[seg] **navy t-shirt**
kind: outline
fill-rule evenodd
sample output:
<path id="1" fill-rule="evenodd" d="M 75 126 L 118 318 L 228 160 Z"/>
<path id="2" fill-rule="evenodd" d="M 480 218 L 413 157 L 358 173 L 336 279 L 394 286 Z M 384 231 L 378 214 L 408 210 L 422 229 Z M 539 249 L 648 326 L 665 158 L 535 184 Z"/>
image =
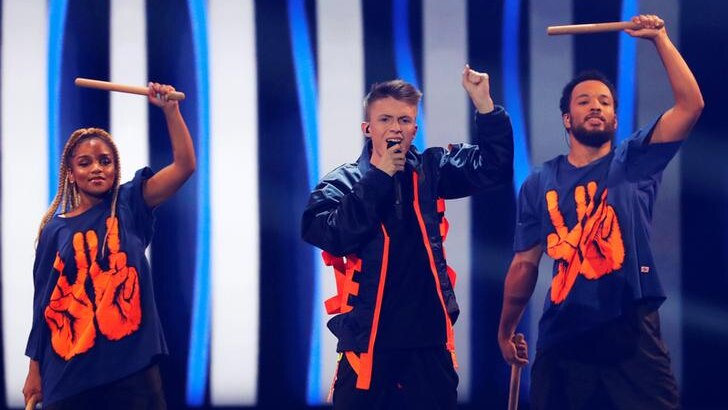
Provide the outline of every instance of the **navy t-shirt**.
<path id="1" fill-rule="evenodd" d="M 154 174 L 148 167 L 138 171 L 132 181 L 121 185 L 118 197 L 116 218 L 110 218 L 112 195 L 108 194 L 105 199 L 83 213 L 72 217 L 54 216 L 43 229 L 38 243 L 33 271 L 34 279 L 33 323 L 26 349 L 26 355 L 39 362 L 44 400 L 47 405 L 66 398 L 93 387 L 118 380 L 148 366 L 158 354 L 167 354 L 167 349 L 155 302 L 150 267 L 144 252 L 153 237 L 153 211 L 144 202 L 142 188 L 144 181 Z"/>
<path id="2" fill-rule="evenodd" d="M 647 127 L 636 132 L 607 155 L 583 167 L 572 166 L 564 155 L 554 158 L 530 175 L 520 189 L 514 247 L 516 252 L 525 251 L 539 244 L 554 261 L 551 286 L 546 298 L 539 329 L 538 349 L 545 348 L 621 315 L 624 309 L 638 301 L 659 306 L 665 297 L 657 272 L 650 247 L 650 228 L 654 203 L 663 170 L 679 149 L 681 142 L 648 144 L 657 119 Z"/>

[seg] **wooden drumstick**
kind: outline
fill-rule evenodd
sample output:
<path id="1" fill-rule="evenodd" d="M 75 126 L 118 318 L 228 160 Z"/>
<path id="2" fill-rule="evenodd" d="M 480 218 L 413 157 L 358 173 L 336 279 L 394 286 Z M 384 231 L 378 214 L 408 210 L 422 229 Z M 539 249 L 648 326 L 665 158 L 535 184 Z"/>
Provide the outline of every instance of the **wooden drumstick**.
<path id="1" fill-rule="evenodd" d="M 143 95 L 148 95 L 148 88 L 146 87 L 128 85 L 110 82 L 77 77 L 75 80 L 75 85 L 81 87 L 91 88 L 109 91 L 113 91 Z M 169 100 L 182 100 L 186 97 L 183 92 L 175 91 L 166 95 Z"/>
<path id="2" fill-rule="evenodd" d="M 615 22 L 571 25 L 555 26 L 551 26 L 547 27 L 547 35 L 584 34 L 607 32 L 612 31 L 621 31 L 627 29 L 637 29 L 640 27 L 636 23 L 629 21 L 625 21 L 621 22 Z"/>
<path id="3" fill-rule="evenodd" d="M 37 397 L 36 395 L 32 395 L 26 404 L 25 409 L 26 410 L 31 410 L 35 409 L 37 402 Z"/>
<path id="4" fill-rule="evenodd" d="M 510 382 L 508 404 L 508 410 L 517 410 L 518 406 L 520 386 L 521 371 L 521 367 L 515 366 L 517 365 L 512 365 L 511 368 Z"/>
<path id="5" fill-rule="evenodd" d="M 522 367 L 516 365 L 512 365 L 511 369 L 509 391 L 508 406 L 508 410 L 517 410 L 518 406 L 520 388 L 520 384 L 521 374 Z M 524 336 L 521 332 L 515 335 L 513 340 L 516 345 L 524 340 Z"/>

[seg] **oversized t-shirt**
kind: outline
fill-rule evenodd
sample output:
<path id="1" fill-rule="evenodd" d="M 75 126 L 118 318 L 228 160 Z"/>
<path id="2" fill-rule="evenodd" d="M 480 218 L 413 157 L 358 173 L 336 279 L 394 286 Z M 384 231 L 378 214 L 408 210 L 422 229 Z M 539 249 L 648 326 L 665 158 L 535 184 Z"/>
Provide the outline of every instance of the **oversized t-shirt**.
<path id="1" fill-rule="evenodd" d="M 167 349 L 154 298 L 152 278 L 145 251 L 152 238 L 154 217 L 152 210 L 144 202 L 142 188 L 144 181 L 154 174 L 148 167 L 136 172 L 132 181 L 121 185 L 118 196 L 116 217 L 110 217 L 112 197 L 111 192 L 100 202 L 80 215 L 70 217 L 54 216 L 43 229 L 38 242 L 33 272 L 34 280 L 33 323 L 26 349 L 26 355 L 39 362 L 44 403 L 48 405 L 93 387 L 118 380 L 148 366 L 158 354 L 167 354 Z"/>
<path id="2" fill-rule="evenodd" d="M 607 155 L 583 167 L 572 166 L 564 155 L 552 159 L 530 175 L 520 189 L 514 247 L 516 252 L 525 251 L 539 244 L 554 261 L 551 286 L 545 301 L 544 312 L 539 325 L 538 349 L 543 349 L 619 316 L 638 300 L 659 307 L 665 297 L 650 247 L 650 234 L 652 213 L 662 172 L 679 148 L 680 142 L 648 144 L 657 119 L 647 127 L 636 132 Z"/>

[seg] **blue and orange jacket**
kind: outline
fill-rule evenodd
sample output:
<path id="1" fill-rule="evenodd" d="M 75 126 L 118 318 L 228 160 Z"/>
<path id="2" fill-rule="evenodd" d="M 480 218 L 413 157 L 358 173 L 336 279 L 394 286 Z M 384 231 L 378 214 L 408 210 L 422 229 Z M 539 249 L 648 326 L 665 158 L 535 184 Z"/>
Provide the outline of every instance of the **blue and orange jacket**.
<path id="1" fill-rule="evenodd" d="M 302 235 L 304 240 L 323 250 L 324 263 L 334 267 L 338 294 L 325 302 L 327 313 L 336 315 L 327 324 L 338 340 L 337 351 L 347 353 L 347 358 L 358 375 L 356 388 L 368 390 L 371 380 L 373 356 L 387 272 L 390 259 L 397 256 L 389 253 L 389 236 L 383 223 L 386 214 L 393 204 L 393 178 L 371 166 L 371 141 L 368 140 L 357 162 L 340 166 L 324 177 L 311 194 L 302 219 Z M 413 146 L 406 156 L 406 160 L 413 170 L 414 211 L 420 226 L 421 237 L 426 249 L 439 298 L 445 313 L 447 333 L 447 348 L 454 354 L 454 335 L 452 327 L 458 316 L 459 310 L 454 291 L 455 273 L 447 266 L 443 244 L 447 229 L 447 222 L 444 216 L 444 199 L 464 198 L 481 190 L 512 182 L 513 171 L 513 138 L 510 120 L 504 109 L 497 106 L 493 113 L 476 115 L 478 145 L 458 144 L 443 148 L 429 148 L 420 154 Z"/>

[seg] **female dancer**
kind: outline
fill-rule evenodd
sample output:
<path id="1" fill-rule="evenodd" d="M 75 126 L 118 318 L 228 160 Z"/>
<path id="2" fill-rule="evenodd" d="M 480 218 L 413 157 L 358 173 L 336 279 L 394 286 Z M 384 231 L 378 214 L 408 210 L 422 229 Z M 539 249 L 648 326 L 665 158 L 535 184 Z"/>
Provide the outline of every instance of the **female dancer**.
<path id="1" fill-rule="evenodd" d="M 173 162 L 155 174 L 149 168 L 139 169 L 131 181 L 120 185 L 120 163 L 118 151 L 110 135 L 102 129 L 88 128 L 74 131 L 65 145 L 60 164 L 58 192 L 40 224 L 33 274 L 34 280 L 33 322 L 26 350 L 31 364 L 23 391 L 26 401 L 43 401 L 46 409 L 116 408 L 121 409 L 166 409 L 157 362 L 158 356 L 166 354 L 167 350 L 155 303 L 150 268 L 144 252 L 151 240 L 154 220 L 153 209 L 174 194 L 195 170 L 196 162 L 193 142 L 176 102 L 165 97 L 174 90 L 172 86 L 149 83 L 148 101 L 162 109 L 165 115 L 173 152 Z"/>

